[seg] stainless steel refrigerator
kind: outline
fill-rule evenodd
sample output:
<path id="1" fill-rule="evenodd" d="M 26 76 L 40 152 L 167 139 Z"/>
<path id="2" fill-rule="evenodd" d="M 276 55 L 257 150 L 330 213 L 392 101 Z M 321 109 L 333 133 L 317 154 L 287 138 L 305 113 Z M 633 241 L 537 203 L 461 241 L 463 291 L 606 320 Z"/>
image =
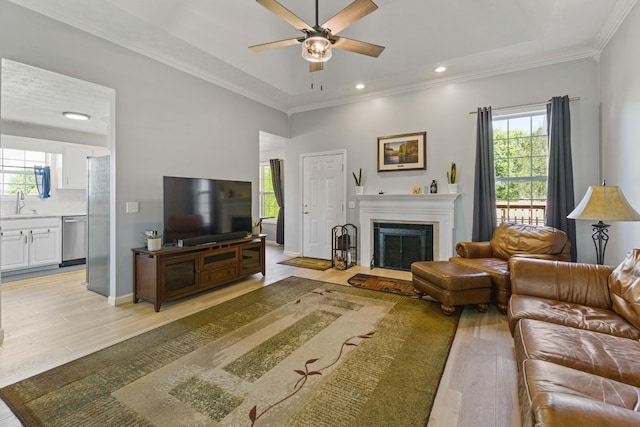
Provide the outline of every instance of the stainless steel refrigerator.
<path id="1" fill-rule="evenodd" d="M 110 155 L 101 157 L 89 157 L 87 167 L 88 174 L 87 189 L 87 245 L 86 278 L 88 289 L 105 296 L 109 296 L 110 286 L 110 178 Z"/>

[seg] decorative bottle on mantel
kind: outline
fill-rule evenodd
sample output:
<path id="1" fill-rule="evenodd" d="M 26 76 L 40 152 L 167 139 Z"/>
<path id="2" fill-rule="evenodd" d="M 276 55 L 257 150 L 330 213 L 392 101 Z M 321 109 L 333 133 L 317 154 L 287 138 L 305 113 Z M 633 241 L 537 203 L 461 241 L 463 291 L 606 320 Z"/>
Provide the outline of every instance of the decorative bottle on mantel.
<path id="1" fill-rule="evenodd" d="M 437 184 L 436 180 L 432 180 L 432 182 L 430 186 L 430 193 L 433 194 L 437 193 Z"/>

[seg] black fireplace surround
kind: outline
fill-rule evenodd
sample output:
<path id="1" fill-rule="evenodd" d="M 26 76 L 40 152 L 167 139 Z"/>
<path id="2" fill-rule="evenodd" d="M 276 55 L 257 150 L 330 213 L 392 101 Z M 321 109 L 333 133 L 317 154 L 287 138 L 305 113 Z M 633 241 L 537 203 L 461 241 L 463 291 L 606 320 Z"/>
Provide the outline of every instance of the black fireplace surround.
<path id="1" fill-rule="evenodd" d="M 376 267 L 401 270 L 410 271 L 412 263 L 418 261 L 433 261 L 433 224 L 419 224 L 384 222 L 374 222 L 374 253 L 372 261 L 372 267 Z"/>

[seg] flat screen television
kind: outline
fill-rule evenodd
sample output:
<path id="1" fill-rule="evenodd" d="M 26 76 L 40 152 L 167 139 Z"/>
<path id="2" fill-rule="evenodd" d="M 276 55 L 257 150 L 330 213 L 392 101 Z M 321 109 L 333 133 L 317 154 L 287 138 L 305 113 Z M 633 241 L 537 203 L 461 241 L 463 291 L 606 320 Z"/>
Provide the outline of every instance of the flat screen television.
<path id="1" fill-rule="evenodd" d="M 180 239 L 184 239 L 244 231 L 250 233 L 252 229 L 252 201 L 251 182 L 197 178 L 177 177 L 164 176 L 163 183 L 164 241 L 168 243 L 175 243 Z"/>

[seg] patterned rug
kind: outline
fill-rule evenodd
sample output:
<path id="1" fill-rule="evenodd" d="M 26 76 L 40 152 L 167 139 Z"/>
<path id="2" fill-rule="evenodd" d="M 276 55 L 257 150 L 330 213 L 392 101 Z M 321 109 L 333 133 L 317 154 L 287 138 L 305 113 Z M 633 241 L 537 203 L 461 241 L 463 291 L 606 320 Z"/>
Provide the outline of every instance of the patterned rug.
<path id="1" fill-rule="evenodd" d="M 332 267 L 331 261 L 329 260 L 305 257 L 296 257 L 277 263 L 280 264 L 287 265 L 296 267 L 312 269 L 317 270 L 324 271 Z"/>
<path id="2" fill-rule="evenodd" d="M 419 298 L 420 296 L 417 290 L 412 285 L 411 281 L 380 276 L 370 275 L 358 273 L 347 280 L 349 284 L 356 287 L 398 294 Z"/>
<path id="3" fill-rule="evenodd" d="M 0 389 L 2 397 L 27 426 L 187 426 L 200 425 L 235 426 L 425 426 L 460 315 L 443 316 L 437 303 L 290 276 L 279 282 L 241 296 L 20 382 Z"/>

